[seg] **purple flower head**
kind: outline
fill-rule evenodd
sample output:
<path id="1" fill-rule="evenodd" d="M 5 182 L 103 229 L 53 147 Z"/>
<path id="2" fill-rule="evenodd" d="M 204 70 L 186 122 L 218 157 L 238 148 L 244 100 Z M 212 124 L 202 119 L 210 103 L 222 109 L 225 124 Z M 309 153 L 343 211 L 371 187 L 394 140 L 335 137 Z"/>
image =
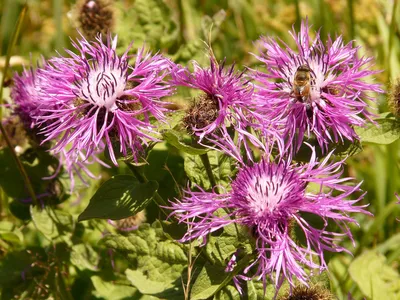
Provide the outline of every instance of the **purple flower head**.
<path id="1" fill-rule="evenodd" d="M 254 88 L 252 84 L 244 77 L 244 73 L 235 72 L 233 64 L 229 69 L 224 68 L 225 61 L 218 63 L 210 50 L 210 68 L 203 68 L 193 61 L 194 72 L 190 72 L 187 68 L 177 66 L 172 70 L 173 84 L 180 86 L 184 86 L 199 90 L 201 93 L 197 98 L 192 106 L 188 111 L 184 119 L 184 123 L 190 133 L 196 136 L 200 145 L 223 151 L 241 161 L 240 146 L 244 147 L 249 158 L 252 158 L 251 154 L 250 145 L 254 145 L 264 151 L 268 151 L 268 146 L 277 136 L 274 130 L 262 126 L 262 116 L 258 114 L 252 109 L 254 105 L 252 97 Z M 229 128 L 232 128 L 237 134 L 237 142 L 232 137 Z M 253 128 L 253 133 L 249 132 L 249 128 Z"/>
<path id="2" fill-rule="evenodd" d="M 11 92 L 11 97 L 14 102 L 12 106 L 14 114 L 20 118 L 24 126 L 25 131 L 29 134 L 32 143 L 40 144 L 45 138 L 39 134 L 40 130 L 40 123 L 36 121 L 38 117 L 43 116 L 43 112 L 40 111 L 39 107 L 41 104 L 38 92 L 37 87 L 41 85 L 39 73 L 43 71 L 43 69 L 39 69 L 35 70 L 31 67 L 30 69 L 25 69 L 21 75 L 15 74 L 14 77 L 14 85 Z M 88 168 L 89 165 L 95 162 L 99 163 L 106 167 L 110 167 L 96 157 L 96 153 L 94 153 L 87 159 L 80 161 L 76 161 L 76 157 L 72 157 L 64 148 L 62 151 L 58 152 L 51 151 L 54 156 L 58 158 L 59 164 L 52 176 L 50 176 L 42 179 L 51 180 L 58 176 L 63 168 L 64 168 L 70 179 L 70 191 L 74 191 L 75 181 L 75 174 L 80 179 L 83 184 L 88 185 L 86 177 L 97 178 Z M 83 157 L 83 153 L 79 152 L 77 156 Z"/>
<path id="3" fill-rule="evenodd" d="M 236 223 L 247 227 L 256 241 L 256 259 L 243 271 L 246 275 L 251 269 L 255 271 L 254 276 L 265 281 L 267 276 L 271 277 L 278 290 L 285 278 L 294 286 L 293 276 L 305 285 L 309 277 L 304 268 L 323 270 L 327 267 L 324 258 L 324 251 L 337 252 L 348 251 L 337 243 L 345 236 L 353 239 L 347 223 L 357 223 L 348 213 L 355 212 L 369 214 L 363 207 L 354 205 L 362 199 L 364 194 L 353 200 L 344 200 L 354 193 L 360 191 L 360 185 L 350 186 L 346 184 L 352 178 L 341 178 L 343 161 L 328 163 L 331 153 L 321 162 L 316 161 L 315 151 L 309 163 L 303 165 L 293 164 L 289 161 L 269 162 L 264 160 L 252 166 L 246 166 L 241 169 L 233 182 L 231 191 L 221 194 L 202 191 L 197 192 L 188 190 L 182 200 L 172 204 L 173 213 L 179 221 L 187 223 L 190 229 L 182 239 L 182 242 L 197 238 L 202 239 L 204 245 L 207 241 L 207 235 L 229 224 Z M 310 214 L 323 220 L 321 228 L 317 228 L 308 223 L 307 218 Z M 300 244 L 294 236 L 294 227 L 300 229 L 306 241 L 305 245 Z M 332 232 L 327 228 L 329 219 L 337 224 L 341 232 Z M 225 216 L 215 214 L 220 208 L 228 212 Z"/>
<path id="4" fill-rule="evenodd" d="M 36 86 L 38 81 L 35 70 L 32 67 L 28 69 L 24 69 L 21 75 L 15 74 L 13 78 L 14 85 L 11 91 L 11 97 L 14 102 L 13 108 L 14 114 L 18 116 L 23 123 L 24 127 L 27 131 L 36 128 L 36 122 L 34 117 L 38 112 L 39 102 L 37 98 Z"/>
<path id="5" fill-rule="evenodd" d="M 251 75 L 256 81 L 256 98 L 260 105 L 259 109 L 264 112 L 266 118 L 274 120 L 284 128 L 287 146 L 296 152 L 303 141 L 304 136 L 316 138 L 322 150 L 326 150 L 330 142 L 338 143 L 347 139 L 352 141 L 358 137 L 352 126 L 364 126 L 366 121 L 363 117 L 371 121 L 371 114 L 367 111 L 368 105 L 365 101 L 374 99 L 369 92 L 383 93 L 379 85 L 365 82 L 365 78 L 378 72 L 371 69 L 372 63 L 372 58 L 358 57 L 357 53 L 360 47 L 353 47 L 352 42 L 344 45 L 341 35 L 333 41 L 329 37 L 325 46 L 317 31 L 315 39 L 311 39 L 309 35 L 310 28 L 307 21 L 303 21 L 299 34 L 293 29 L 290 33 L 297 46 L 297 51 L 291 49 L 283 42 L 279 43 L 271 38 L 262 37 L 260 41 L 263 47 L 260 51 L 261 55 L 256 57 L 265 64 L 267 73 L 255 72 Z"/>
<path id="6" fill-rule="evenodd" d="M 164 120 L 165 104 L 160 98 L 171 94 L 173 90 L 163 79 L 169 74 L 170 62 L 160 54 L 152 56 L 143 49 L 138 51 L 133 67 L 128 64 L 128 50 L 120 56 L 116 54 L 117 38 L 107 37 L 107 44 L 103 43 L 100 34 L 94 42 L 89 42 L 83 37 L 72 45 L 78 50 L 78 54 L 65 50 L 71 57 L 58 57 L 50 59 L 46 68 L 40 73 L 41 81 L 39 89 L 43 115 L 38 118 L 42 122 L 51 122 L 42 130 L 47 140 L 57 139 L 54 151 L 58 152 L 70 145 L 70 152 L 76 151 L 86 153 L 86 158 L 96 151 L 102 151 L 106 144 L 113 164 L 118 165 L 113 148 L 113 144 L 119 143 L 119 150 L 124 156 L 131 155 L 137 161 L 143 149 L 142 143 L 156 140 L 154 126 L 150 122 L 151 118 L 160 121 Z"/>

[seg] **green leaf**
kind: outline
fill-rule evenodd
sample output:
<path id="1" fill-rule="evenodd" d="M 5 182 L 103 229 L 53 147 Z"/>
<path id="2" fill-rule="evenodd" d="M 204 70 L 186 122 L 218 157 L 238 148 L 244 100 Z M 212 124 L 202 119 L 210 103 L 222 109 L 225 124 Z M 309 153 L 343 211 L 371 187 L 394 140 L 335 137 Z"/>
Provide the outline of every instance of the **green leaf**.
<path id="1" fill-rule="evenodd" d="M 154 49 L 160 49 L 168 47 L 178 38 L 178 28 L 171 15 L 170 8 L 161 0 L 135 0 L 132 6 L 126 6 L 121 8 L 121 14 L 117 23 L 116 31 L 123 41 L 123 45 L 128 45 L 131 41 L 135 41 L 134 46 L 139 47 L 145 43 Z"/>
<path id="2" fill-rule="evenodd" d="M 363 294 L 372 299 L 382 299 L 393 300 L 400 299 L 400 275 L 396 270 L 386 264 L 385 256 L 382 255 L 373 251 L 368 251 L 356 258 L 351 264 L 349 268 L 349 273 L 352 278 L 357 284 L 363 293 Z"/>
<path id="3" fill-rule="evenodd" d="M 264 286 L 262 281 L 259 281 L 253 280 L 251 281 L 247 281 L 247 286 L 248 298 L 249 300 L 274 299 L 275 293 L 275 287 L 271 284 L 267 284 L 266 289 L 264 294 Z M 281 292 L 278 294 L 282 294 Z"/>
<path id="4" fill-rule="evenodd" d="M 220 152 L 216 151 L 209 151 L 207 154 L 209 159 L 212 171 L 217 185 L 220 185 L 224 187 L 229 187 L 231 183 L 231 179 L 234 175 L 236 171 L 236 166 L 234 160 Z M 212 188 L 210 182 L 203 164 L 201 158 L 197 155 L 185 155 L 185 163 L 184 167 L 187 175 L 191 181 L 193 188 L 196 184 L 202 187 L 206 190 L 210 190 Z"/>
<path id="5" fill-rule="evenodd" d="M 0 239 L 8 243 L 19 245 L 23 242 L 24 238 L 22 233 L 13 223 L 6 221 L 1 221 L 0 224 Z"/>
<path id="6" fill-rule="evenodd" d="M 91 280 L 95 289 L 94 295 L 97 297 L 107 299 L 113 299 L 117 300 L 128 299 L 132 297 L 137 291 L 137 289 L 133 287 L 127 285 L 123 285 L 104 281 L 98 276 L 91 276 Z"/>
<path id="7" fill-rule="evenodd" d="M 225 272 L 223 267 L 211 265 L 207 263 L 202 269 L 191 289 L 191 300 L 197 300 L 206 299 L 213 296 L 220 288 L 220 286 L 224 281 L 227 276 Z"/>
<path id="8" fill-rule="evenodd" d="M 396 118 L 392 117 L 388 117 L 386 118 L 380 118 L 375 120 L 378 124 L 378 126 L 374 124 L 369 124 L 365 127 L 359 127 L 355 128 L 356 133 L 360 136 L 362 142 L 365 143 L 380 144 L 385 145 L 390 144 L 394 142 L 399 139 L 400 135 L 400 122 Z"/>
<path id="9" fill-rule="evenodd" d="M 158 188 L 157 182 L 151 181 L 141 184 L 136 181 L 135 177 L 127 175 L 118 175 L 105 182 L 96 192 L 94 196 L 90 199 L 90 203 L 78 218 L 78 221 L 88 220 L 94 218 L 120 220 L 134 215 L 145 208 L 148 205 Z"/>
<path id="10" fill-rule="evenodd" d="M 181 288 L 180 279 L 182 275 L 182 271 L 187 267 L 187 258 L 182 245 L 174 241 L 168 240 L 164 234 L 160 223 L 156 222 L 151 228 L 149 224 L 143 224 L 137 231 L 130 233 L 125 236 L 117 235 L 109 235 L 104 237 L 101 242 L 107 247 L 121 252 L 130 262 L 134 266 L 136 271 L 140 271 L 149 280 L 169 284 L 178 282 L 178 287 Z"/>
<path id="11" fill-rule="evenodd" d="M 32 205 L 30 209 L 32 220 L 35 226 L 47 239 L 52 240 L 56 240 L 60 239 L 66 242 L 70 242 L 70 238 L 72 234 L 74 228 L 74 224 L 73 217 L 69 213 L 51 208 L 52 207 L 46 207 L 42 209 L 36 206 L 34 208 Z"/>
<path id="12" fill-rule="evenodd" d="M 135 270 L 127 269 L 125 272 L 126 275 L 128 280 L 143 294 L 153 295 L 161 293 L 165 291 L 174 287 L 174 285 L 170 283 L 155 281 L 150 280 L 145 276 L 144 276 L 142 272 Z"/>
<path id="13" fill-rule="evenodd" d="M 238 300 L 242 299 L 237 289 L 234 287 L 230 285 L 229 285 L 225 287 L 217 293 L 215 295 L 213 299 L 214 300 Z"/>
<path id="14" fill-rule="evenodd" d="M 203 148 L 197 148 L 185 143 L 183 140 L 184 136 L 183 134 L 175 130 L 170 129 L 172 130 L 164 130 L 162 133 L 164 140 L 178 149 L 186 153 L 193 155 L 199 155 L 207 153 L 210 150 Z"/>
<path id="15" fill-rule="evenodd" d="M 88 269 L 94 271 L 98 271 L 99 257 L 98 253 L 95 251 L 93 249 L 89 244 L 76 244 L 72 246 L 72 250 L 70 259 L 72 264 L 76 266 L 79 270 L 84 271 L 82 270 Z"/>

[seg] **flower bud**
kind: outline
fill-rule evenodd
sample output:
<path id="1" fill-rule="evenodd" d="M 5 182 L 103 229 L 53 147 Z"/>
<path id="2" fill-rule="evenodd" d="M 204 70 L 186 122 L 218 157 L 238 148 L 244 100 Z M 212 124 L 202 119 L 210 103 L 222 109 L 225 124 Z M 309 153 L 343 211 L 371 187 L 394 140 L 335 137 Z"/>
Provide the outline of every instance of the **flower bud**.
<path id="1" fill-rule="evenodd" d="M 97 34 L 100 33 L 102 34 L 103 38 L 106 38 L 108 33 L 113 31 L 114 26 L 115 22 L 115 13 L 112 4 L 112 0 L 81 0 L 77 5 L 77 19 L 80 29 L 87 39 L 94 40 Z"/>

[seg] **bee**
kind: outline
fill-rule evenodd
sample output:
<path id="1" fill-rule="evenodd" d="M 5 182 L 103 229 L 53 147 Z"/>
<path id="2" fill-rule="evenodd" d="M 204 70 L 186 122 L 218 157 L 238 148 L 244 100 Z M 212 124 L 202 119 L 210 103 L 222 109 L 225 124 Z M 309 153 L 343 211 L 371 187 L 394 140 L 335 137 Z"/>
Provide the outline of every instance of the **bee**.
<path id="1" fill-rule="evenodd" d="M 308 65 L 304 64 L 297 68 L 295 75 L 294 74 L 293 88 L 290 95 L 300 102 L 305 104 L 307 111 L 311 110 L 311 94 L 310 96 L 311 88 L 311 70 Z"/>

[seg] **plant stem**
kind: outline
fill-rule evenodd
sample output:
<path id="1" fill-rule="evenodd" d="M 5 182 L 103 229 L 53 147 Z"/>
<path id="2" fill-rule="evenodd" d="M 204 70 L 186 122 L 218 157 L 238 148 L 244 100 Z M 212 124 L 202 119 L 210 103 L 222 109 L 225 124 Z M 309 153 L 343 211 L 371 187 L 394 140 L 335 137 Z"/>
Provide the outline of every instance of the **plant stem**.
<path id="1" fill-rule="evenodd" d="M 13 147 L 9 138 L 1 122 L 0 123 L 0 129 L 3 136 L 6 142 L 8 147 L 10 150 L 13 157 L 22 176 L 24 180 L 30 196 L 31 197 L 34 204 L 36 205 L 38 204 L 36 196 L 30 180 L 22 163 L 16 153 L 14 147 Z"/>
<path id="2" fill-rule="evenodd" d="M 301 19 L 300 6 L 300 2 L 299 0 L 295 0 L 296 16 L 296 23 L 295 28 L 298 32 L 299 31 L 301 23 Z"/>
<path id="3" fill-rule="evenodd" d="M 125 162 L 129 168 L 135 176 L 140 183 L 146 183 L 149 181 L 143 173 L 143 172 L 140 171 L 138 167 L 133 165 L 128 162 Z M 157 191 L 155 191 L 153 198 L 153 199 L 158 205 L 162 212 L 168 217 L 169 215 L 164 209 L 163 207 L 167 207 L 168 205 L 168 203 L 161 197 Z"/>
<path id="4" fill-rule="evenodd" d="M 392 54 L 393 42 L 396 30 L 396 13 L 398 5 L 398 0 L 395 0 L 393 4 L 393 6 L 391 18 L 391 22 L 389 30 L 389 35 L 388 56 L 386 60 L 387 62 L 387 68 L 389 75 L 390 80 L 392 78 L 391 59 Z"/>
<path id="5" fill-rule="evenodd" d="M 215 178 L 213 173 L 212 170 L 208 155 L 206 152 L 205 154 L 201 154 L 200 157 L 204 166 L 208 177 L 211 185 L 213 189 L 216 193 L 219 193 Z"/>
<path id="6" fill-rule="evenodd" d="M 351 41 L 355 39 L 355 26 L 354 13 L 354 9 L 353 0 L 348 0 L 349 17 L 349 27 Z"/>
<path id="7" fill-rule="evenodd" d="M 23 21 L 27 10 L 27 6 L 26 3 L 22 9 L 17 21 L 16 27 L 13 34 L 11 38 L 11 41 L 8 46 L 7 51 L 4 70 L 3 69 L 3 74 L 0 86 L 0 121 L 2 120 L 2 116 L 3 96 L 3 91 L 4 83 L 6 78 L 10 63 L 10 59 L 12 54 L 12 51 L 16 43 L 21 27 Z"/>

